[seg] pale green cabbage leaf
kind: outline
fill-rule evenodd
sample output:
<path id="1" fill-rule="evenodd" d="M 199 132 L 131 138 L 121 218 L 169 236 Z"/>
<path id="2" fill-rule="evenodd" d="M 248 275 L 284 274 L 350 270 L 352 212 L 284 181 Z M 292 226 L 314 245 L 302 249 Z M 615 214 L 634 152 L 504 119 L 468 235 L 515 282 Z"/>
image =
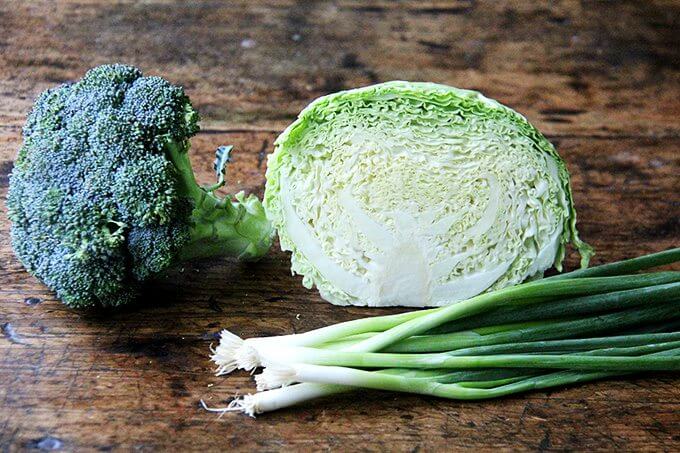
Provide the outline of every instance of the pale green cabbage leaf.
<path id="1" fill-rule="evenodd" d="M 553 146 L 522 115 L 476 92 L 437 84 L 395 81 L 328 95 L 313 101 L 277 139 L 274 153 L 269 156 L 264 204 L 268 217 L 278 231 L 282 249 L 291 251 L 292 271 L 303 276 L 303 284 L 309 288 L 316 286 L 324 299 L 338 305 L 399 306 L 440 306 L 537 277 L 554 264 L 560 271 L 567 243 L 572 242 L 582 255 L 581 265 L 586 267 L 593 250 L 579 239 L 568 172 Z"/>

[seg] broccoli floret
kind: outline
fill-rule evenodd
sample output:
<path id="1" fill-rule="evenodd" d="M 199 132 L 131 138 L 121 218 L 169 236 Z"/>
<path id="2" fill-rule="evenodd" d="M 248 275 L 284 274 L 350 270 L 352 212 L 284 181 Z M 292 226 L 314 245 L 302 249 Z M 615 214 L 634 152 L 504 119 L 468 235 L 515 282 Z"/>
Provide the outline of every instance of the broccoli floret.
<path id="1" fill-rule="evenodd" d="M 23 139 L 11 176 L 7 202 L 13 248 L 25 267 L 52 289 L 63 302 L 72 307 L 117 306 L 134 300 L 141 282 L 182 260 L 221 255 L 252 259 L 262 256 L 270 248 L 273 231 L 256 196 L 219 199 L 213 192 L 223 183 L 223 164 L 227 161 L 219 156 L 216 165 L 220 183 L 210 188 L 202 188 L 196 182 L 188 157 L 189 139 L 199 131 L 199 118 L 184 90 L 159 77 L 146 77 L 135 67 L 113 64 L 93 68 L 79 81 L 47 90 L 39 96 L 24 126 Z"/>

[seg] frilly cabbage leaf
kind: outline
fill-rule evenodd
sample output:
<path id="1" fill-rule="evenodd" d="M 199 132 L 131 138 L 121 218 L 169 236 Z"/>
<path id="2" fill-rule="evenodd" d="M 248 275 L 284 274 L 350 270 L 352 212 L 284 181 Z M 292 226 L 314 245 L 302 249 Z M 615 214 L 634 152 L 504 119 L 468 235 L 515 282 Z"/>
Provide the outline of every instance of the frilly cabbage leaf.
<path id="1" fill-rule="evenodd" d="M 537 277 L 554 264 L 560 271 L 567 243 L 572 242 L 582 255 L 581 266 L 586 267 L 593 250 L 578 237 L 568 171 L 552 145 L 522 115 L 476 92 L 437 84 L 395 81 L 328 95 L 313 101 L 277 139 L 275 151 L 269 156 L 264 206 L 268 217 L 278 231 L 282 249 L 291 251 L 292 271 L 303 276 L 303 284 L 309 288 L 316 285 L 322 297 L 337 305 L 398 306 L 440 306 Z"/>

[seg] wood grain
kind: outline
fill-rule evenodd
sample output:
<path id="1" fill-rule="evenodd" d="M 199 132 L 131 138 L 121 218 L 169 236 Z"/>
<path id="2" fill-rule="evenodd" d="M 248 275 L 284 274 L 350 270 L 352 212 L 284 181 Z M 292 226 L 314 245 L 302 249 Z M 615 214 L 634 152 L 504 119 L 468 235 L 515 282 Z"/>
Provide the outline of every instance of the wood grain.
<path id="1" fill-rule="evenodd" d="M 4 199 L 24 117 L 36 95 L 46 87 L 79 77 L 90 65 L 122 60 L 184 85 L 204 119 L 204 129 L 193 141 L 193 159 L 200 180 L 210 181 L 212 151 L 223 143 L 237 146 L 228 189 L 262 193 L 266 160 L 276 136 L 312 98 L 332 91 L 393 79 L 429 80 L 478 89 L 523 113 L 554 142 L 570 168 L 582 233 L 597 249 L 596 264 L 680 245 L 680 101 L 680 2 L 553 2 L 548 6 L 526 1 L 376 2 L 354 1 L 320 2 L 38 1 L 28 2 L 0 0 L 0 196 Z M 4 203 L 0 214 L 0 450 L 235 450 L 291 451 L 360 449 L 369 451 L 506 450 L 618 450 L 675 451 L 680 450 L 680 392 L 677 378 L 668 375 L 607 382 L 480 403 L 467 403 L 374 392 L 352 394 L 252 419 L 229 414 L 219 418 L 198 408 L 201 397 L 212 405 L 224 404 L 235 394 L 254 390 L 248 374 L 216 379 L 206 353 L 219 330 L 226 327 L 246 336 L 298 332 L 347 319 L 395 311 L 334 307 L 300 286 L 300 278 L 290 276 L 287 255 L 275 249 L 258 264 L 219 260 L 190 264 L 149 285 L 139 306 L 116 312 L 77 312 L 64 308 L 40 283 L 26 273 L 11 252 Z"/>

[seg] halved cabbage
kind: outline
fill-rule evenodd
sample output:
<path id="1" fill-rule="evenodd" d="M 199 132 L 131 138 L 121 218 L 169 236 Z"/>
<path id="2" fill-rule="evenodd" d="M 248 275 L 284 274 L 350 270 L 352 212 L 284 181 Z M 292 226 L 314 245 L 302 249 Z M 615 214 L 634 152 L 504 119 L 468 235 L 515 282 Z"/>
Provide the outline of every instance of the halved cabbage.
<path id="1" fill-rule="evenodd" d="M 395 81 L 328 95 L 313 101 L 277 139 L 275 152 L 269 156 L 264 204 L 267 215 L 278 231 L 282 249 L 292 251 L 292 272 L 303 275 L 303 284 L 310 289 L 315 284 L 323 298 L 337 305 L 400 306 L 441 306 L 538 276 L 554 264 L 560 270 L 566 243 L 572 241 L 582 256 L 581 266 L 586 266 L 593 250 L 579 239 L 567 169 L 552 145 L 522 115 L 476 92 L 432 83 L 412 83 Z"/>

